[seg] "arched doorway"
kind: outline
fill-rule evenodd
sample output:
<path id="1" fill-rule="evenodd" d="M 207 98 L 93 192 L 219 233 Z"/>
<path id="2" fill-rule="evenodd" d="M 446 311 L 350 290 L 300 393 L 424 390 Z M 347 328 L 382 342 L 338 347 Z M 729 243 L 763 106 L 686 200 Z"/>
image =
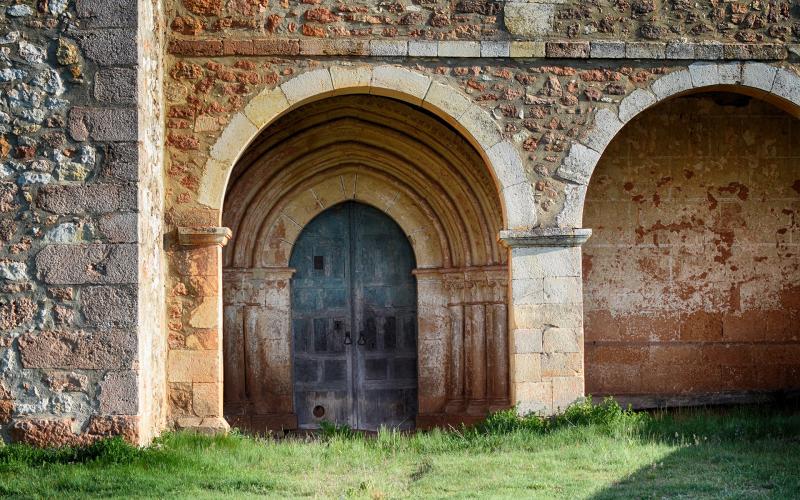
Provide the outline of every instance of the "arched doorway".
<path id="1" fill-rule="evenodd" d="M 404 429 L 413 429 L 417 408 L 416 282 L 412 273 L 416 266 L 412 248 L 401 228 L 389 217 L 375 208 L 356 202 L 347 202 L 328 209 L 309 223 L 297 239 L 289 264 L 295 271 L 291 284 L 292 291 L 293 367 L 294 402 L 299 428 L 317 428 L 322 420 L 363 430 L 376 430 L 381 426 Z"/>
<path id="2" fill-rule="evenodd" d="M 256 431 L 317 426 L 322 419 L 346 422 L 356 427 L 375 428 L 382 423 L 421 428 L 478 421 L 491 410 L 510 407 L 508 308 L 508 252 L 497 239 L 503 220 L 499 193 L 479 153 L 448 124 L 427 111 L 390 98 L 368 95 L 347 95 L 314 101 L 286 114 L 264 130 L 245 151 L 232 171 L 223 211 L 223 224 L 232 229 L 232 238 L 224 250 L 223 285 L 224 413 L 231 425 Z M 293 260 L 307 228 L 332 209 L 348 203 L 372 206 L 364 213 L 380 214 L 379 228 L 390 224 L 414 251 L 401 259 L 416 279 L 416 324 L 401 327 L 416 334 L 416 401 L 413 390 L 404 392 L 402 404 L 390 401 L 378 410 L 338 413 L 342 398 L 297 401 L 297 394 L 312 391 L 325 374 L 299 381 L 295 363 L 306 355 L 294 357 L 292 323 L 297 269 Z M 381 390 L 379 381 L 384 345 L 376 341 L 376 359 L 362 359 L 357 350 L 350 374 L 373 371 L 365 389 L 341 384 L 332 389 L 359 394 Z M 395 372 L 412 373 L 410 357 L 404 354 L 387 377 Z M 358 343 L 360 318 L 350 313 L 351 340 Z M 324 416 L 312 418 L 316 406 L 323 406 Z M 385 327 L 386 317 L 374 325 L 377 331 Z M 365 367 L 352 370 L 354 361 L 364 361 Z M 330 363 L 332 370 L 341 369 L 341 363 Z M 403 375 L 403 385 L 414 379 Z M 366 406 L 376 398 L 367 398 L 362 403 Z M 329 355 L 347 359 L 343 353 Z"/>

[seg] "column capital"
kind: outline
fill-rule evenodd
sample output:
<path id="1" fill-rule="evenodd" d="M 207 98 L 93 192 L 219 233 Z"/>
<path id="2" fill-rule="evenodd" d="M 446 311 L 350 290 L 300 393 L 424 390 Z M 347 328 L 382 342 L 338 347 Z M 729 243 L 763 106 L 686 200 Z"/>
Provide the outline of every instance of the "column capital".
<path id="1" fill-rule="evenodd" d="M 232 235 L 232 230 L 226 227 L 206 226 L 195 226 L 191 227 L 177 227 L 177 245 L 184 247 L 198 247 L 217 246 L 224 247 L 228 242 Z"/>
<path id="2" fill-rule="evenodd" d="M 541 247 L 569 247 L 580 246 L 588 240 L 592 233 L 591 229 L 583 228 L 536 228 L 528 230 L 502 230 L 499 234 L 499 240 L 505 245 L 510 248 Z"/>

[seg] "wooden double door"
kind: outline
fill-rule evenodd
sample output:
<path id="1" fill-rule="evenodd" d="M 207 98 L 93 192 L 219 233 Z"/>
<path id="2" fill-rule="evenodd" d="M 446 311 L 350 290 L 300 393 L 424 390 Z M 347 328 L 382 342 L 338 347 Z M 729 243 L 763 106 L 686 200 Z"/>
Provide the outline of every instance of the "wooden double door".
<path id="1" fill-rule="evenodd" d="M 375 208 L 354 202 L 349 202 L 329 208 L 309 223 L 296 241 L 289 265 L 296 270 L 292 283 L 293 374 L 294 406 L 300 428 L 315 429 L 324 421 L 363 430 L 376 430 L 382 426 L 404 429 L 414 428 L 417 409 L 417 331 L 415 261 L 412 248 L 402 229 L 389 217 Z"/>

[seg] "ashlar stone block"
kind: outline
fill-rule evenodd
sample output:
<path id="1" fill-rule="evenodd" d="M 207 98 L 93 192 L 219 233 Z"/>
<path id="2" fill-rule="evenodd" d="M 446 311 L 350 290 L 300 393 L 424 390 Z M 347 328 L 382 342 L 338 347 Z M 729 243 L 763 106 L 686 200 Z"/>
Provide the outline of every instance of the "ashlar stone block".
<path id="1" fill-rule="evenodd" d="M 372 93 L 379 95 L 395 96 L 413 103 L 419 105 L 421 104 L 427 93 L 431 83 L 430 77 L 398 66 L 386 65 L 374 67 L 372 79 Z"/>
<path id="2" fill-rule="evenodd" d="M 284 83 L 280 86 L 290 104 L 295 105 L 305 100 L 333 91 L 333 85 L 330 73 L 327 69 L 319 69 L 303 73 Z"/>
<path id="3" fill-rule="evenodd" d="M 657 102 L 656 96 L 650 91 L 642 89 L 637 89 L 625 98 L 624 98 L 620 104 L 619 113 L 619 118 L 623 123 L 627 123 L 632 118 L 645 109 L 649 107 Z"/>
<path id="4" fill-rule="evenodd" d="M 272 89 L 264 90 L 253 98 L 244 109 L 244 114 L 249 121 L 258 129 L 263 128 L 274 119 L 289 108 L 290 104 L 280 87 L 277 87 Z"/>

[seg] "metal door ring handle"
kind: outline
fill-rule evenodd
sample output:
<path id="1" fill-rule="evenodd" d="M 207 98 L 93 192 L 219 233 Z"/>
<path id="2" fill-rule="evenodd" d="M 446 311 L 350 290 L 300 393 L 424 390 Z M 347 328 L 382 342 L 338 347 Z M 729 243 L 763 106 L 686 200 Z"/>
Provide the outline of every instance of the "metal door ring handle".
<path id="1" fill-rule="evenodd" d="M 359 345 L 364 345 L 366 344 L 366 340 L 362 331 L 359 335 L 359 337 L 357 343 Z"/>
<path id="2" fill-rule="evenodd" d="M 345 337 L 344 344 L 346 345 L 350 345 L 352 344 L 352 340 L 351 335 L 349 331 L 345 332 Z"/>

